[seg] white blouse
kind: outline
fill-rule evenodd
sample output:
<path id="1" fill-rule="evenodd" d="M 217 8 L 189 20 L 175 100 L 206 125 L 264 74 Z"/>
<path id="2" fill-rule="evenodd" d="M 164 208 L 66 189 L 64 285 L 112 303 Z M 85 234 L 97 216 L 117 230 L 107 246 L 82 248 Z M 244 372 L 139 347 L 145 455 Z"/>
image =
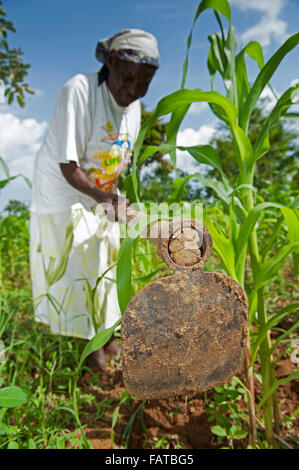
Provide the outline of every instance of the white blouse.
<path id="1" fill-rule="evenodd" d="M 110 187 L 130 161 L 141 124 L 141 109 L 139 99 L 125 108 L 118 105 L 104 80 L 99 87 L 97 73 L 91 74 L 79 74 L 70 79 L 63 87 L 58 96 L 45 139 L 36 157 L 34 172 L 30 211 L 42 213 L 51 213 L 60 212 L 68 209 L 74 204 L 80 202 L 86 207 L 90 207 L 95 204 L 94 200 L 72 187 L 66 180 L 62 174 L 59 164 L 75 161 L 89 178 L 93 182 L 104 191 L 108 191 Z"/>

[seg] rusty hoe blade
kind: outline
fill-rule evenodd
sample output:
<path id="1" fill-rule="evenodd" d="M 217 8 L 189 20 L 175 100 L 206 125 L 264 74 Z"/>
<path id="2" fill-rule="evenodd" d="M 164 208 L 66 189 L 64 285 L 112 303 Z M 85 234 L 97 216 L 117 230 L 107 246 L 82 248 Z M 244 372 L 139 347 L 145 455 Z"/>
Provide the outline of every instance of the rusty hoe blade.
<path id="1" fill-rule="evenodd" d="M 151 239 L 157 246 L 160 255 L 168 266 L 173 270 L 173 274 L 155 281 L 140 290 L 130 301 L 123 315 L 122 332 L 123 377 L 128 390 L 135 398 L 146 399 L 195 394 L 227 382 L 240 371 L 245 355 L 248 331 L 248 304 L 245 292 L 235 280 L 221 273 L 202 271 L 203 266 L 212 253 L 212 240 L 207 228 L 194 219 L 182 219 L 178 221 L 167 222 L 170 236 L 163 237 L 161 227 L 157 238 Z"/>

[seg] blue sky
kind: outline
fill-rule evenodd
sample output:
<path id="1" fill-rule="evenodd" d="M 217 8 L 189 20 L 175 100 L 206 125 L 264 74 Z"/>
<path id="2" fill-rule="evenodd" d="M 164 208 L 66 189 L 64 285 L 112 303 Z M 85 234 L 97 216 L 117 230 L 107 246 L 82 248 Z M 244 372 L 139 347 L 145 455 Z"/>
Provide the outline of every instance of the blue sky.
<path id="1" fill-rule="evenodd" d="M 152 110 L 160 98 L 180 87 L 187 39 L 199 0 L 176 1 L 138 0 L 106 2 L 99 0 L 4 0 L 3 5 L 7 13 L 7 18 L 13 22 L 17 32 L 9 34 L 8 40 L 11 46 L 21 47 L 24 53 L 24 61 L 30 63 L 28 82 L 37 93 L 33 96 L 28 95 L 25 109 L 21 110 L 17 105 L 0 105 L 0 153 L 7 161 L 13 173 L 23 172 L 31 178 L 34 158 L 44 136 L 57 94 L 64 82 L 77 73 L 96 71 L 100 65 L 94 57 L 94 52 L 97 41 L 127 27 L 141 28 L 152 32 L 158 38 L 161 60 L 161 65 L 143 102 Z M 266 60 L 281 45 L 286 38 L 298 30 L 299 0 L 231 0 L 232 12 L 232 22 L 235 27 L 240 45 L 254 39 L 262 43 Z M 207 35 L 219 30 L 211 9 L 200 17 L 195 28 L 190 56 L 186 87 L 209 90 L 209 78 L 206 65 L 208 46 Z M 197 105 L 192 108 L 181 126 L 180 143 L 205 143 L 214 132 L 215 120 L 205 105 Z M 299 55 L 297 47 L 283 62 L 271 82 L 278 94 L 284 91 L 294 80 L 299 78 Z M 30 200 L 30 193 L 20 178 L 0 196 L 0 208 L 11 198 Z M 255 76 L 257 68 L 248 62 L 251 79 Z"/>

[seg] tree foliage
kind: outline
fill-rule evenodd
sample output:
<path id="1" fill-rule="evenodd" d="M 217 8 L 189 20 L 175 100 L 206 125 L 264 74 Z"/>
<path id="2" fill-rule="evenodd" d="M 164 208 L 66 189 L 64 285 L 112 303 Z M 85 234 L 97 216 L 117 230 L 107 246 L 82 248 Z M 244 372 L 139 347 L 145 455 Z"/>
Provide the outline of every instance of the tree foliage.
<path id="1" fill-rule="evenodd" d="M 0 78 L 4 83 L 6 89 L 5 94 L 8 104 L 11 104 L 16 96 L 18 104 L 23 108 L 25 106 L 24 91 L 33 95 L 34 92 L 25 81 L 25 77 L 27 76 L 30 65 L 23 62 L 23 51 L 19 48 L 10 48 L 7 39 L 8 32 L 16 32 L 12 22 L 6 19 L 6 13 L 3 7 L 3 2 L 0 0 Z"/>

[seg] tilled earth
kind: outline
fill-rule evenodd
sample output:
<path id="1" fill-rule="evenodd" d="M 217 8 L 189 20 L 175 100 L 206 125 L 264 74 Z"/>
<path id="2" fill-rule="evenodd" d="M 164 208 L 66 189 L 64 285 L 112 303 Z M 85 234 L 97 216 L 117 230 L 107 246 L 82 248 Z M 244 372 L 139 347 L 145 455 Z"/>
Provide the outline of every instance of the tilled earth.
<path id="1" fill-rule="evenodd" d="M 137 413 L 132 425 L 126 445 L 130 449 L 143 449 L 160 448 L 173 449 L 177 448 L 190 449 L 212 449 L 231 446 L 225 439 L 221 441 L 211 432 L 210 427 L 216 423 L 208 421 L 209 414 L 205 411 L 208 404 L 213 398 L 215 391 L 210 391 L 186 398 L 180 397 L 165 399 L 157 399 L 145 401 L 143 406 Z M 105 380 L 95 376 L 91 376 L 87 370 L 79 383 L 85 393 L 93 394 L 97 400 L 91 405 L 85 404 L 81 419 L 85 426 L 86 434 L 94 449 L 102 449 L 125 448 L 123 434 L 130 419 L 141 403 L 141 400 L 130 400 L 119 407 L 119 416 L 111 438 L 113 410 L 119 405 L 119 400 L 125 390 L 122 378 L 121 365 L 111 361 L 111 376 Z M 278 394 L 281 419 L 292 414 L 298 408 L 299 386 L 299 380 L 278 387 Z M 291 362 L 289 357 L 282 357 L 276 369 L 277 380 L 285 377 L 296 370 L 296 365 Z M 287 443 L 293 447 L 297 447 L 289 435 L 289 429 L 285 426 L 280 429 L 279 436 Z M 233 441 L 233 448 L 246 448 L 248 444 L 248 438 Z M 292 433 L 299 437 L 299 416 L 292 425 Z M 256 395 L 260 396 L 261 390 L 260 385 L 256 379 L 255 384 Z M 241 400 L 239 405 L 246 411 L 246 403 Z"/>

